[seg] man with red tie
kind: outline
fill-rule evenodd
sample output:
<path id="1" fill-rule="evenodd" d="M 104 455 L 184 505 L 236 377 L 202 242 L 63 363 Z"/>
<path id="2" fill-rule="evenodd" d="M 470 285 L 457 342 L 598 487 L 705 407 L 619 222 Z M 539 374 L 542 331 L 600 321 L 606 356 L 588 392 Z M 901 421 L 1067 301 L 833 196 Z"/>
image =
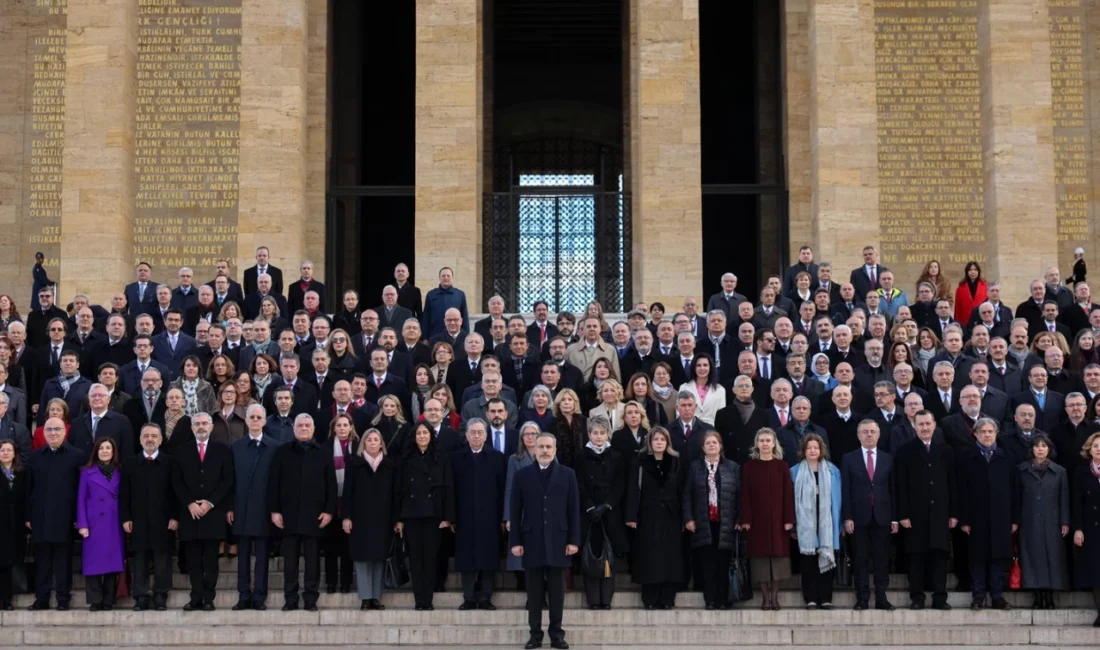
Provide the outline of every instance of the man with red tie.
<path id="1" fill-rule="evenodd" d="M 558 335 L 559 331 L 557 327 L 549 321 L 549 310 L 547 301 L 539 300 L 533 305 L 534 321 L 527 329 L 527 336 L 530 349 L 542 351 L 547 344 L 553 337 Z"/>
<path id="2" fill-rule="evenodd" d="M 868 292 L 881 288 L 879 278 L 886 268 L 878 264 L 877 252 L 873 246 L 865 246 L 862 251 L 864 264 L 851 271 L 849 280 L 855 289 L 855 296 L 865 296 Z"/>

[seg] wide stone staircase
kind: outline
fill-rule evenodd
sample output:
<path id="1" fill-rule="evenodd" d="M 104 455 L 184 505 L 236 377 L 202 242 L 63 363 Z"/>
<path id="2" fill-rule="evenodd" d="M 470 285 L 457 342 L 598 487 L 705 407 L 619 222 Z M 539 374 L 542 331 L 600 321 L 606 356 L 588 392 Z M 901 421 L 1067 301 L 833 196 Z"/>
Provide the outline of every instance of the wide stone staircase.
<path id="1" fill-rule="evenodd" d="M 1008 593 L 1013 611 L 969 611 L 970 594 L 950 593 L 951 612 L 909 610 L 905 576 L 891 575 L 889 598 L 898 608 L 895 612 L 851 611 L 855 596 L 851 589 L 836 590 L 833 611 L 805 611 L 796 578 L 787 581 L 780 595 L 781 611 L 760 611 L 758 597 L 729 611 L 705 611 L 701 593 L 688 592 L 678 595 L 676 610 L 648 611 L 641 608 L 640 593 L 625 574 L 617 574 L 618 589 L 609 612 L 584 609 L 582 581 L 566 595 L 565 629 L 570 646 L 579 649 L 629 646 L 701 650 L 716 648 L 844 648 L 856 646 L 910 649 L 955 646 L 995 649 L 1024 647 L 1100 649 L 1100 629 L 1090 627 L 1096 615 L 1090 593 L 1058 593 L 1059 609 L 1033 611 L 1029 593 Z M 402 589 L 384 595 L 385 611 L 361 611 L 356 594 L 321 594 L 318 612 L 283 612 L 281 559 L 270 559 L 268 611 L 232 612 L 229 608 L 236 603 L 236 560 L 221 560 L 216 612 L 182 612 L 188 597 L 188 577 L 176 573 L 168 611 L 133 612 L 131 599 L 123 599 L 113 612 L 87 612 L 81 576 L 76 576 L 72 611 L 25 611 L 33 597 L 24 594 L 15 600 L 16 611 L 0 613 L 0 646 L 132 648 L 161 646 L 203 648 L 356 646 L 380 649 L 401 646 L 437 648 L 510 646 L 520 648 L 527 639 L 525 594 L 516 591 L 512 574 L 498 574 L 497 611 L 457 611 L 462 601 L 457 575 L 450 575 L 447 591 L 436 594 L 434 612 L 414 611 L 411 591 Z"/>

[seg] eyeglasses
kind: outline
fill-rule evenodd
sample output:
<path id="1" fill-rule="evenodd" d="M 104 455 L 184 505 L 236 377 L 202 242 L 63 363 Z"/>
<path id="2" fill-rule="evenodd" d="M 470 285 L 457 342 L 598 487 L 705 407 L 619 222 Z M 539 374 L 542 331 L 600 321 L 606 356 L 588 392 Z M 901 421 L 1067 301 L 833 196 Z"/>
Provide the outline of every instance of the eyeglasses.
<path id="1" fill-rule="evenodd" d="M 331 340 L 335 343 L 342 343 L 347 342 L 347 339 L 342 337 L 335 337 Z"/>
<path id="2" fill-rule="evenodd" d="M 63 328 L 52 328 L 53 327 L 49 328 L 50 333 L 51 332 L 63 332 L 66 330 Z"/>

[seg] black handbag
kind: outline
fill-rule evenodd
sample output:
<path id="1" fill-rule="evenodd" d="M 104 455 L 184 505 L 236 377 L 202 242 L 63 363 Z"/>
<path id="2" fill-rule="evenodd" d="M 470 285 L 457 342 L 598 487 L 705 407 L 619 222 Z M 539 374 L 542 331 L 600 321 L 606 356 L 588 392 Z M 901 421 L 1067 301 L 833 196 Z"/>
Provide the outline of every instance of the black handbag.
<path id="1" fill-rule="evenodd" d="M 847 548 L 848 544 L 848 538 L 842 536 L 838 547 L 835 552 L 836 566 L 834 572 L 834 582 L 835 586 L 845 588 L 853 586 L 853 580 L 851 562 L 849 553 Z"/>
<path id="2" fill-rule="evenodd" d="M 729 567 L 728 586 L 728 602 L 732 604 L 749 600 L 753 598 L 748 562 L 745 556 L 744 540 L 739 531 L 734 533 L 734 544 Z"/>
<path id="3" fill-rule="evenodd" d="M 403 538 L 395 534 L 392 540 L 387 557 L 384 562 L 383 587 L 390 590 L 397 589 L 409 582 L 410 576 Z"/>
<path id="4" fill-rule="evenodd" d="M 602 541 L 599 537 L 594 538 L 595 526 L 590 526 L 583 547 L 581 561 L 581 570 L 586 578 L 609 578 L 613 576 L 615 555 L 611 547 L 610 540 L 605 528 L 600 525 Z M 600 545 L 599 549 L 594 548 L 596 544 Z"/>

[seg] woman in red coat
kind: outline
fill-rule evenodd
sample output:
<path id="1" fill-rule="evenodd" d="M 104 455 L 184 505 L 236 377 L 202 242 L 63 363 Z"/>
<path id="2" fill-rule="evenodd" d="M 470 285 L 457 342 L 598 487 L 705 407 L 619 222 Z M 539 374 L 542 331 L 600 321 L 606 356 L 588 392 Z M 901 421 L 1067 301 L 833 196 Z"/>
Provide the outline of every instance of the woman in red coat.
<path id="1" fill-rule="evenodd" d="M 955 292 L 955 320 L 965 327 L 969 321 L 972 310 L 987 300 L 987 283 L 981 276 L 981 268 L 976 261 L 969 261 L 964 270 L 964 275 Z"/>
<path id="2" fill-rule="evenodd" d="M 795 524 L 793 489 L 789 467 L 782 459 L 782 448 L 778 445 L 775 432 L 769 428 L 762 428 L 757 431 L 749 460 L 742 469 L 741 501 L 741 530 L 747 531 L 747 554 L 750 560 L 750 572 L 759 582 L 763 595 L 762 610 L 779 610 L 778 597 L 779 581 L 791 576 L 790 554 L 790 532 Z"/>

